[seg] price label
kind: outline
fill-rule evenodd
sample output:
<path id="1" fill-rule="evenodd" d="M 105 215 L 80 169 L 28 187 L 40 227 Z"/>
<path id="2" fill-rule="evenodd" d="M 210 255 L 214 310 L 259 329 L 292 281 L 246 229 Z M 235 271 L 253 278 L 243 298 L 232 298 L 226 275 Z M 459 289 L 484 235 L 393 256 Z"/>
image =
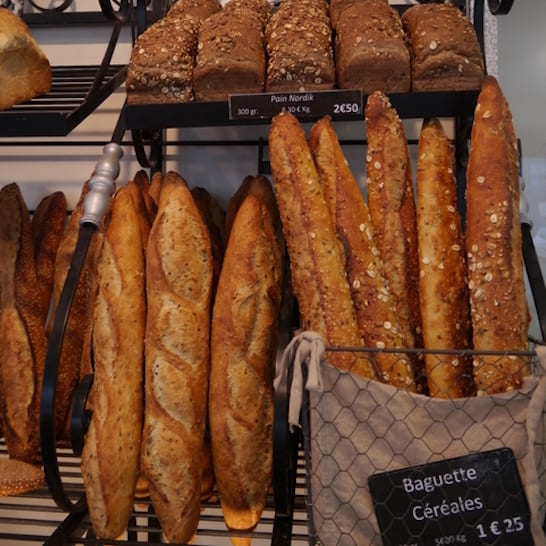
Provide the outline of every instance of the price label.
<path id="1" fill-rule="evenodd" d="M 282 112 L 289 112 L 299 118 L 319 118 L 325 115 L 329 115 L 336 119 L 342 120 L 361 119 L 363 110 L 363 96 L 361 90 L 334 90 L 332 91 L 298 92 L 282 93 L 269 93 L 230 95 L 228 100 L 229 108 L 229 116 L 231 120 L 261 120 L 269 119 Z"/>
<path id="2" fill-rule="evenodd" d="M 374 475 L 369 478 L 369 485 L 384 546 L 437 546 L 467 544 L 471 545 L 520 546 L 530 546 L 534 544 L 530 530 L 530 512 L 513 453 L 509 448 L 494 450 Z"/>

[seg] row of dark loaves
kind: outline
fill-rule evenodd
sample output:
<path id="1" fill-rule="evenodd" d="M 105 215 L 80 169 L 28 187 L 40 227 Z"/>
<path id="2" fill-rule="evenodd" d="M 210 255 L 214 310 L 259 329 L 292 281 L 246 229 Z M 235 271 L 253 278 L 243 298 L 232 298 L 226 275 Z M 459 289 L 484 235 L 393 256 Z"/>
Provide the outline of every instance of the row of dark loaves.
<path id="1" fill-rule="evenodd" d="M 129 104 L 225 101 L 230 94 L 245 93 L 312 91 L 335 89 L 361 89 L 367 94 L 377 90 L 387 93 L 417 91 L 479 90 L 484 74 L 482 54 L 473 25 L 458 8 L 449 4 L 419 4 L 409 7 L 402 15 L 385 0 L 283 0 L 275 11 L 267 0 L 229 0 L 222 8 L 216 0 L 177 0 L 164 18 L 152 25 L 137 39 L 131 55 L 126 85 Z"/>
<path id="2" fill-rule="evenodd" d="M 307 138 L 297 118 L 284 112 L 273 119 L 269 140 L 271 167 L 291 265 L 293 291 L 299 304 L 303 328 L 320 333 L 328 346 L 347 349 L 329 353 L 328 358 L 334 366 L 405 389 L 437 397 L 454 398 L 495 393 L 518 389 L 530 371 L 528 356 L 513 354 L 528 350 L 529 317 L 524 281 L 519 214 L 519 167 L 516 138 L 509 108 L 496 79 L 489 76 L 484 80 L 475 111 L 467 173 L 465 229 L 458 210 L 454 150 L 437 119 L 424 120 L 419 140 L 415 189 L 407 142 L 402 123 L 386 95 L 377 91 L 368 97 L 365 112 L 367 135 L 367 203 L 358 189 L 328 116 L 314 123 Z M 412 352 L 381 351 L 400 347 L 427 349 L 423 358 Z M 362 345 L 378 350 L 371 353 L 349 350 Z M 483 351 L 512 353 L 504 356 L 479 354 Z"/>

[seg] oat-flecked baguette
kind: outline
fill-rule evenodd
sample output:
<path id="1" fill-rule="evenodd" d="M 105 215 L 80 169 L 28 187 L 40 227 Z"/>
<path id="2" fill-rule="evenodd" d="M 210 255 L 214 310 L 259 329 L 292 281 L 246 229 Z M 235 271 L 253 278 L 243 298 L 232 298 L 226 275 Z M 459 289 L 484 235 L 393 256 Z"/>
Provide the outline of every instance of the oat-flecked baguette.
<path id="1" fill-rule="evenodd" d="M 271 484 L 273 448 L 273 385 L 280 303 L 282 294 L 282 279 L 284 246 L 275 198 L 269 181 L 263 177 L 254 177 L 235 215 L 227 246 L 213 310 L 211 337 L 211 366 L 209 396 L 209 417 L 215 475 L 225 522 L 232 529 L 253 529 L 258 522 L 265 506 L 267 492 Z"/>
<path id="2" fill-rule="evenodd" d="M 377 244 L 389 287 L 393 295 L 396 311 L 403 328 L 407 348 L 422 347 L 421 324 L 419 305 L 419 274 L 417 240 L 416 210 L 409 153 L 407 141 L 401 120 L 385 94 L 381 92 L 374 92 L 368 97 L 365 112 L 368 145 L 366 159 L 368 186 L 368 205 L 374 228 Z M 423 377 L 421 362 L 414 358 L 414 371 L 417 382 Z"/>
<path id="3" fill-rule="evenodd" d="M 147 249 L 146 272 L 148 314 L 146 327 L 145 418 L 142 442 L 141 471 L 148 484 L 151 499 L 165 537 L 170 542 L 188 542 L 194 534 L 199 520 L 200 506 L 202 454 L 206 418 L 209 369 L 209 341 L 212 274 L 212 257 L 207 227 L 203 221 L 184 180 L 175 172 L 168 172 L 164 176 L 157 215 L 151 230 Z"/>
<path id="4" fill-rule="evenodd" d="M 146 314 L 144 264 L 144 250 L 141 242 L 140 221 L 129 187 L 125 186 L 116 193 L 97 266 L 97 294 L 93 314 L 94 379 L 91 396 L 93 413 L 82 452 L 81 464 L 90 518 L 97 538 L 115 539 L 125 531 L 130 517 L 139 469 L 140 451 L 143 417 L 144 334 Z"/>
<path id="5" fill-rule="evenodd" d="M 0 345 L 0 374 L 2 385 L 4 430 L 9 457 L 34 464 L 40 461 L 39 420 L 41 384 L 47 344 L 39 295 L 31 230 L 30 216 L 20 190 L 16 183 L 5 185 L 0 191 L 0 257 L 2 264 L 0 279 L 0 330 L 2 334 Z"/>
<path id="6" fill-rule="evenodd" d="M 302 126 L 292 114 L 282 113 L 273 118 L 269 135 L 270 157 L 274 184 L 286 243 L 289 255 L 293 291 L 298 303 L 303 328 L 318 332 L 329 346 L 363 346 L 356 318 L 356 314 L 344 268 L 344 260 L 314 162 Z M 343 352 L 331 352 L 328 357 L 332 363 L 342 369 L 349 369 L 366 377 L 374 378 L 377 374 L 370 359 L 362 355 L 354 355 Z"/>
<path id="7" fill-rule="evenodd" d="M 424 121 L 421 129 L 418 146 L 416 189 L 417 197 L 417 214 L 420 281 L 419 293 L 424 345 L 425 349 L 469 349 L 472 343 L 471 334 L 470 309 L 461 219 L 457 209 L 457 190 L 454 172 L 455 166 L 454 150 L 438 119 L 429 119 Z M 425 362 L 430 396 L 448 398 L 471 396 L 475 391 L 472 370 L 472 359 L 468 356 L 426 353 Z"/>
<path id="8" fill-rule="evenodd" d="M 53 288 L 56 254 L 64 233 L 67 215 L 67 201 L 63 192 L 58 191 L 50 194 L 43 198 L 38 204 L 31 220 L 32 235 L 35 255 L 37 279 L 44 324 L 45 326 L 51 301 L 51 297 Z"/>
<path id="9" fill-rule="evenodd" d="M 507 351 L 528 350 L 529 317 L 524 282 L 519 211 L 519 163 L 516 137 L 509 106 L 496 79 L 489 75 L 485 80 L 475 110 L 467 175 L 466 245 L 474 346 L 475 350 Z M 475 379 L 479 393 L 494 393 L 519 388 L 524 377 L 530 373 L 527 359 L 513 356 L 505 357 L 491 357 L 476 358 L 474 365 Z"/>
<path id="10" fill-rule="evenodd" d="M 404 348 L 405 340 L 394 307 L 393 300 L 387 285 L 375 240 L 374 232 L 368 208 L 346 160 L 329 117 L 323 117 L 312 126 L 309 136 L 309 145 L 315 161 L 330 212 L 335 224 L 337 235 L 343 245 L 346 269 L 361 335 L 366 346 L 376 348 Z M 384 353 L 379 352 L 372 355 L 379 371 L 381 380 L 405 389 L 412 390 L 416 388 L 410 360 L 405 354 L 388 352 Z"/>

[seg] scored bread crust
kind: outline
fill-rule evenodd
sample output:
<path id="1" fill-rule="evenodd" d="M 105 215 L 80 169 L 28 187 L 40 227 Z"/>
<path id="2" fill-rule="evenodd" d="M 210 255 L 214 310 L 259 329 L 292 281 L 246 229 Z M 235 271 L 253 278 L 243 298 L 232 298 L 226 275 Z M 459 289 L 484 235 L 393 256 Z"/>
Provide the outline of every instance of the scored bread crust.
<path id="1" fill-rule="evenodd" d="M 265 177 L 259 176 L 252 179 L 234 217 L 221 272 L 213 311 L 211 337 L 211 366 L 209 394 L 209 417 L 215 476 L 225 521 L 228 528 L 242 530 L 253 529 L 258 522 L 265 506 L 267 493 L 272 480 L 273 437 L 273 381 L 277 343 L 279 313 L 282 294 L 283 242 L 274 195 L 269 182 Z"/>
<path id="2" fill-rule="evenodd" d="M 29 213 L 19 188 L 14 182 L 0 189 L 0 255 L 2 262 L 0 277 L 0 328 L 3 338 L 0 344 L 0 368 L 3 394 L 2 405 L 5 438 L 9 456 L 34 465 L 40 460 L 39 420 L 41 387 L 47 343 L 40 304 Z"/>
<path id="3" fill-rule="evenodd" d="M 407 348 L 422 348 L 421 321 L 419 306 L 419 274 L 417 240 L 416 209 L 408 145 L 403 125 L 396 111 L 385 94 L 378 91 L 368 96 L 365 111 L 368 145 L 366 159 L 368 190 L 368 205 L 374 228 L 377 244 L 389 287 L 393 295 L 396 311 L 403 329 Z M 423 362 L 417 358 L 413 358 L 415 379 L 423 386 L 425 379 L 423 371 Z"/>
<path id="4" fill-rule="evenodd" d="M 146 275 L 148 312 L 145 341 L 145 419 L 142 442 L 141 469 L 148 486 L 152 503 L 167 541 L 184 543 L 190 540 L 197 528 L 200 511 L 202 457 L 206 418 L 209 365 L 210 312 L 213 269 L 210 242 L 207 228 L 194 202 L 186 183 L 177 173 L 169 172 L 164 175 L 157 214 L 150 233 L 146 259 Z"/>
<path id="5" fill-rule="evenodd" d="M 146 312 L 144 266 L 144 251 L 142 246 L 139 219 L 130 190 L 126 185 L 116 193 L 97 266 L 97 293 L 93 315 L 94 379 L 91 396 L 93 413 L 86 436 L 81 458 L 81 464 L 90 518 L 97 538 L 115 539 L 126 530 L 133 504 L 134 493 L 138 475 L 143 415 L 144 332 Z"/>
<path id="6" fill-rule="evenodd" d="M 323 117 L 312 126 L 309 137 L 309 145 L 315 161 L 330 212 L 335 224 L 337 234 L 343 245 L 346 269 L 361 335 L 366 346 L 376 348 L 404 348 L 405 342 L 394 307 L 393 301 L 384 276 L 383 267 L 375 241 L 374 230 L 366 203 L 346 160 L 329 117 Z M 372 355 L 374 359 L 382 381 L 411 391 L 416 389 L 410 360 L 405 354 L 379 352 Z"/>
<path id="7" fill-rule="evenodd" d="M 269 135 L 270 161 L 284 236 L 289 254 L 293 293 L 297 300 L 303 328 L 319 333 L 328 345 L 343 347 L 359 347 L 363 345 L 344 267 L 344 260 L 314 162 L 302 126 L 292 114 L 282 113 L 273 118 Z M 334 366 L 371 378 L 377 377 L 373 363 L 366 355 L 343 352 L 330 352 L 326 355 Z"/>
<path id="8" fill-rule="evenodd" d="M 520 193 L 518 148 L 510 108 L 496 79 L 487 75 L 475 109 L 467 173 L 466 205 L 466 245 L 474 346 L 475 351 L 528 351 L 527 337 L 530 318 L 526 297 L 521 246 L 522 237 L 519 210 Z M 494 393 L 520 388 L 524 377 L 530 373 L 528 358 L 512 356 L 484 356 L 475 358 L 474 371 L 478 392 Z"/>
<path id="9" fill-rule="evenodd" d="M 455 156 L 453 147 L 445 134 L 441 124 L 436 118 L 423 121 L 418 144 L 416 189 L 417 200 L 418 244 L 420 276 L 419 290 L 424 346 L 429 351 L 451 349 L 465 350 L 471 348 L 471 330 L 469 296 L 467 286 L 466 265 L 461 219 L 457 209 L 457 191 L 455 173 Z M 451 398 L 470 396 L 475 392 L 472 370 L 472 360 L 470 356 L 450 354 L 428 353 L 424 355 L 430 396 L 436 397 Z"/>

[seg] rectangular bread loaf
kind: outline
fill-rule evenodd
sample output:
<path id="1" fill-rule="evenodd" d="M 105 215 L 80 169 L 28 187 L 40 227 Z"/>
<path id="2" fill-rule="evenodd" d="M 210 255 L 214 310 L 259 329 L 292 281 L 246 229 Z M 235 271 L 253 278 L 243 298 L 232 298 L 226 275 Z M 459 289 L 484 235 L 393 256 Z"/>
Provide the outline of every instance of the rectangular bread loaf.
<path id="1" fill-rule="evenodd" d="M 484 78 L 484 66 L 482 54 L 473 25 L 457 7 L 449 4 L 428 3 L 414 5 L 403 13 L 402 20 L 407 36 L 411 57 L 412 91 L 439 91 L 479 89 Z"/>
<path id="2" fill-rule="evenodd" d="M 408 92 L 411 87 L 410 55 L 405 42 L 404 32 L 399 14 L 386 0 L 360 0 L 349 4 L 339 13 L 336 26 L 335 44 L 337 79 L 339 87 L 361 89 L 367 94 L 379 91 L 386 93 Z"/>
<path id="3" fill-rule="evenodd" d="M 268 57 L 266 91 L 275 92 L 318 90 L 332 89 L 335 84 L 335 73 L 332 43 L 332 34 L 327 3 L 323 0 L 284 0 L 269 21 L 266 31 L 266 40 Z"/>

